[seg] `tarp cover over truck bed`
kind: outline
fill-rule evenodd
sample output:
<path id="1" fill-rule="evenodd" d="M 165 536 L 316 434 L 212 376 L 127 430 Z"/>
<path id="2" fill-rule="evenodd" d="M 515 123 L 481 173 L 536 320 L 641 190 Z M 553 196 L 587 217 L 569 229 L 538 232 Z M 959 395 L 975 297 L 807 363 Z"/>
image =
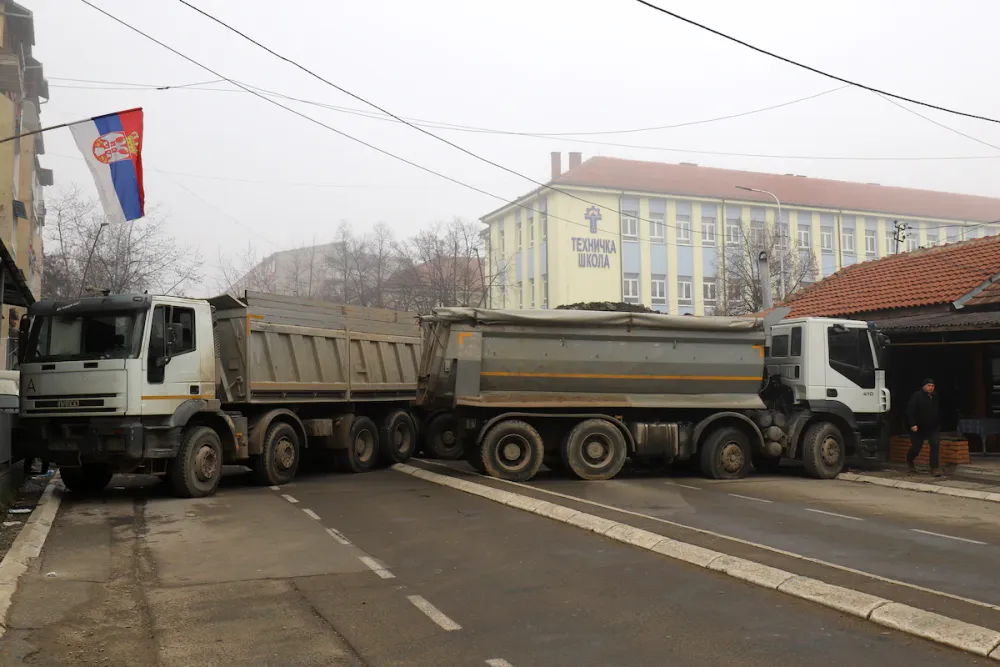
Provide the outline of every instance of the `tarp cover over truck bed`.
<path id="1" fill-rule="evenodd" d="M 421 318 L 426 321 L 463 322 L 471 324 L 498 325 L 507 324 L 545 326 L 618 326 L 654 329 L 696 331 L 748 331 L 763 328 L 763 319 L 746 317 L 710 317 L 678 316 L 655 313 L 637 313 L 594 311 L 545 310 L 494 310 L 464 307 L 437 308 L 432 315 Z"/>

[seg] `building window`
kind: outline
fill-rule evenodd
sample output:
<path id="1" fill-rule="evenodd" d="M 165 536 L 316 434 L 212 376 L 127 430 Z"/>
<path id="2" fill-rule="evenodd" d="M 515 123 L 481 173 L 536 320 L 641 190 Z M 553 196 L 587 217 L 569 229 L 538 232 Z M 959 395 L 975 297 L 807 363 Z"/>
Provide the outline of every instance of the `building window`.
<path id="1" fill-rule="evenodd" d="M 523 308 L 523 288 L 522 290 L 523 285 L 522 281 L 518 281 L 516 285 L 517 293 L 517 300 L 519 308 Z"/>
<path id="2" fill-rule="evenodd" d="M 763 247 L 765 238 L 765 223 L 761 221 L 751 221 L 751 241 L 754 247 Z"/>
<path id="3" fill-rule="evenodd" d="M 541 243 L 547 243 L 548 223 L 548 216 L 547 212 L 542 212 L 540 217 L 541 225 Z"/>
<path id="4" fill-rule="evenodd" d="M 927 246 L 932 247 L 938 245 L 939 241 L 939 236 L 936 232 L 932 233 L 928 232 L 927 235 Z"/>
<path id="5" fill-rule="evenodd" d="M 714 306 L 717 301 L 717 283 L 715 277 L 705 277 L 703 280 L 703 299 L 705 306 Z"/>
<path id="6" fill-rule="evenodd" d="M 870 255 L 877 255 L 878 251 L 877 244 L 877 230 L 866 230 L 865 235 L 865 245 L 866 253 Z"/>
<path id="7" fill-rule="evenodd" d="M 622 211 L 621 218 L 621 233 L 624 238 L 637 239 L 638 237 L 638 214 L 633 211 Z"/>
<path id="8" fill-rule="evenodd" d="M 897 250 L 897 246 L 895 236 L 893 232 L 886 232 L 885 240 L 886 244 L 886 254 L 894 254 Z"/>
<path id="9" fill-rule="evenodd" d="M 517 219 L 515 224 L 516 246 L 516 251 L 521 251 L 523 242 L 522 237 L 522 223 L 520 219 Z"/>
<path id="10" fill-rule="evenodd" d="M 907 251 L 913 251 L 919 249 L 919 232 L 916 230 L 911 231 L 913 232 L 907 231 L 906 246 Z"/>
<path id="11" fill-rule="evenodd" d="M 831 227 L 821 227 L 821 249 L 825 251 L 833 251 L 833 241 L 834 235 Z"/>
<path id="12" fill-rule="evenodd" d="M 534 247 L 534 221 L 533 217 L 528 217 L 528 247 L 530 248 Z"/>
<path id="13" fill-rule="evenodd" d="M 690 245 L 691 241 L 691 221 L 689 215 L 677 215 L 677 225 L 676 229 L 677 235 L 677 240 L 678 244 Z"/>
<path id="14" fill-rule="evenodd" d="M 639 274 L 630 274 L 624 274 L 623 285 L 623 299 L 625 303 L 640 303 L 639 290 Z"/>
<path id="15" fill-rule="evenodd" d="M 703 215 L 701 224 L 702 236 L 702 245 L 707 246 L 712 246 L 716 245 L 716 219 L 711 217 L 704 217 Z"/>
<path id="16" fill-rule="evenodd" d="M 803 225 L 798 226 L 798 247 L 801 249 L 811 249 L 811 230 L 809 226 Z"/>
<path id="17" fill-rule="evenodd" d="M 787 248 L 789 243 L 788 234 L 788 226 L 782 222 L 775 223 L 776 244 L 781 248 Z"/>
<path id="18" fill-rule="evenodd" d="M 534 289 L 535 285 L 535 281 L 532 277 L 529 281 L 529 296 L 530 308 L 533 309 L 535 308 L 535 293 Z"/>
<path id="19" fill-rule="evenodd" d="M 542 308 L 547 309 L 549 304 L 548 289 L 548 280 L 547 274 L 541 276 L 542 286 L 542 292 L 541 296 L 542 300 Z"/>
<path id="20" fill-rule="evenodd" d="M 841 246 L 844 252 L 852 253 L 855 252 L 855 235 L 854 230 L 848 229 L 844 229 L 842 232 Z"/>
<path id="21" fill-rule="evenodd" d="M 741 238 L 740 219 L 728 219 L 726 222 L 726 244 L 732 246 L 739 245 Z"/>
<path id="22" fill-rule="evenodd" d="M 666 276 L 661 274 L 653 274 L 651 277 L 651 288 L 650 292 L 651 296 L 651 303 L 654 305 L 666 305 L 667 301 L 666 296 Z"/>
<path id="23" fill-rule="evenodd" d="M 692 290 L 692 279 L 688 276 L 678 276 L 678 290 L 677 297 L 679 306 L 689 306 L 693 305 Z"/>
<path id="24" fill-rule="evenodd" d="M 500 222 L 498 225 L 498 229 L 499 251 L 500 255 L 503 255 L 505 251 L 505 236 L 504 223 Z"/>
<path id="25" fill-rule="evenodd" d="M 953 226 L 948 228 L 947 233 L 947 242 L 952 243 L 956 242 L 960 240 L 960 233 L 958 228 Z"/>
<path id="26" fill-rule="evenodd" d="M 662 213 L 650 213 L 650 240 L 656 242 L 663 242 L 665 238 L 665 225 Z"/>

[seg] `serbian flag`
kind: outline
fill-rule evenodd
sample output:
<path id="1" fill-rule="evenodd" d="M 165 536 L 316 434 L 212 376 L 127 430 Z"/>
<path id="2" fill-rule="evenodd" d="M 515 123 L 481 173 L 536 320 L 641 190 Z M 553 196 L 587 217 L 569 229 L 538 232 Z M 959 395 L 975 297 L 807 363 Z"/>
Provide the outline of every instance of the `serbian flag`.
<path id="1" fill-rule="evenodd" d="M 140 218 L 144 216 L 144 196 L 141 148 L 144 140 L 143 129 L 143 113 L 141 107 L 96 117 L 70 125 L 71 132 L 93 175 L 105 213 L 110 222 L 123 222 Z"/>

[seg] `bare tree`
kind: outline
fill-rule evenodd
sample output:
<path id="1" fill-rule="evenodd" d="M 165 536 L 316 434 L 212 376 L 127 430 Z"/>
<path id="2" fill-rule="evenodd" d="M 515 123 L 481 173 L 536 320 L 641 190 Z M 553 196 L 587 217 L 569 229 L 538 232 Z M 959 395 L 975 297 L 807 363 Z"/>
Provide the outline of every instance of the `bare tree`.
<path id="1" fill-rule="evenodd" d="M 785 296 L 790 295 L 805 285 L 814 281 L 817 274 L 817 264 L 815 256 L 811 250 L 797 250 L 786 236 L 781 239 L 777 228 L 760 222 L 751 222 L 749 226 L 741 222 L 739 228 L 740 237 L 734 244 L 727 238 L 724 253 L 723 289 L 725 289 L 724 313 L 730 315 L 742 315 L 762 312 L 764 303 L 759 271 L 758 258 L 761 251 L 767 251 L 771 276 L 771 291 L 776 302 L 780 297 L 779 290 L 782 262 L 784 267 Z"/>
<path id="2" fill-rule="evenodd" d="M 446 225 L 436 225 L 417 234 L 404 245 L 403 263 L 394 280 L 398 296 L 409 303 L 409 308 L 424 312 L 438 306 L 477 306 L 482 303 L 485 289 L 483 256 L 486 252 L 479 225 L 456 219 Z"/>
<path id="3" fill-rule="evenodd" d="M 180 242 L 166 232 L 165 220 L 152 210 L 142 219 L 120 224 L 108 224 L 98 202 L 83 197 L 76 186 L 62 191 L 48 203 L 56 223 L 47 226 L 45 234 L 45 271 L 42 278 L 42 295 L 51 298 L 75 298 L 82 292 L 92 289 L 105 289 L 115 293 L 134 292 L 148 290 L 163 294 L 179 294 L 200 280 L 201 257 L 197 250 Z"/>
<path id="4" fill-rule="evenodd" d="M 247 246 L 234 256 L 224 257 L 220 251 L 219 262 L 221 277 L 219 289 L 238 297 L 245 291 L 252 291 L 268 293 L 278 293 L 278 288 L 275 267 L 267 260 L 271 258 L 261 259 L 252 244 L 248 241 Z"/>

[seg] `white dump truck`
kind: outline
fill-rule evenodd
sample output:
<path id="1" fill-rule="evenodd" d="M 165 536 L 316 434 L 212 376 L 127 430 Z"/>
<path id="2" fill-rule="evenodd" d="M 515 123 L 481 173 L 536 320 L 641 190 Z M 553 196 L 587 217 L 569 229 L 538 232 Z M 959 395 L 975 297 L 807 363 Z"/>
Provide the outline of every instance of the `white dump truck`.
<path id="1" fill-rule="evenodd" d="M 406 461 L 416 446 L 416 430 L 409 409 L 415 395 L 421 340 L 416 314 L 350 306 L 249 292 L 241 299 L 226 295 L 206 300 L 134 294 L 39 302 L 29 308 L 30 328 L 22 327 L 19 442 L 28 453 L 59 465 L 64 483 L 73 491 L 103 490 L 114 473 L 142 473 L 166 476 L 177 494 L 188 497 L 211 495 L 219 483 L 223 464 L 248 464 L 259 484 L 285 484 L 294 477 L 306 447 L 346 472 L 365 472 L 381 461 Z"/>
<path id="2" fill-rule="evenodd" d="M 810 476 L 829 479 L 840 473 L 847 453 L 875 454 L 882 416 L 890 408 L 882 355 L 885 339 L 872 325 L 861 321 L 812 318 L 781 320 L 787 309 L 772 312 L 768 318 L 684 317 L 648 313 L 504 310 L 443 308 L 426 318 L 417 407 L 433 415 L 426 435 L 432 450 L 463 451 L 475 469 L 511 481 L 527 481 L 545 464 L 586 480 L 610 479 L 618 473 L 627 459 L 653 466 L 694 459 L 708 477 L 722 479 L 743 478 L 751 468 L 774 468 L 784 458 L 801 460 Z"/>

